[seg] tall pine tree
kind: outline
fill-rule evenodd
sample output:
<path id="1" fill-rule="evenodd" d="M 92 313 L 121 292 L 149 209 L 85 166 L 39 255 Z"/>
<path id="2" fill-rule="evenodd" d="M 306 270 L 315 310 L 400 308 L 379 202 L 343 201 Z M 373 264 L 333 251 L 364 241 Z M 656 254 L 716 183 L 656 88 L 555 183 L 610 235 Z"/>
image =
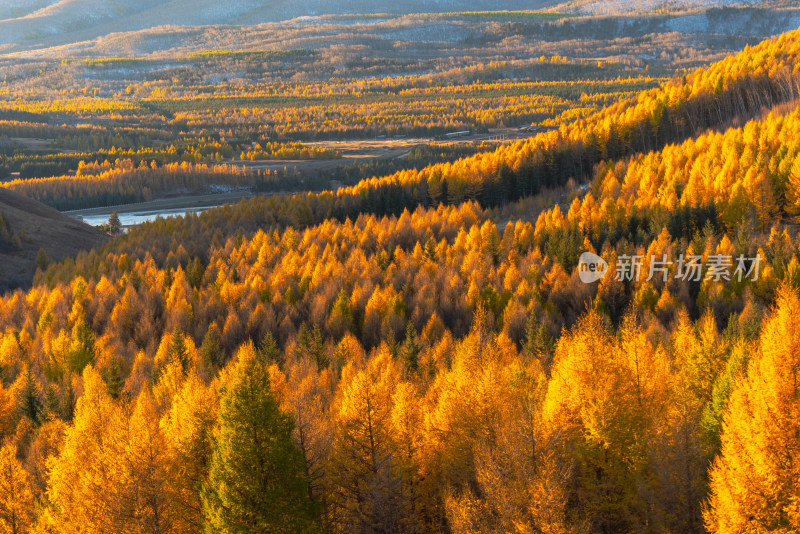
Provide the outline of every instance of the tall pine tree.
<path id="1" fill-rule="evenodd" d="M 268 370 L 258 360 L 252 345 L 247 345 L 240 350 L 236 362 L 221 381 L 220 402 L 208 481 L 203 490 L 203 506 L 206 519 L 205 532 L 246 533 L 279 533 L 316 532 L 315 511 L 307 493 L 308 480 L 303 476 L 303 457 L 292 441 L 293 419 L 280 411 L 278 402 L 271 390 Z"/>

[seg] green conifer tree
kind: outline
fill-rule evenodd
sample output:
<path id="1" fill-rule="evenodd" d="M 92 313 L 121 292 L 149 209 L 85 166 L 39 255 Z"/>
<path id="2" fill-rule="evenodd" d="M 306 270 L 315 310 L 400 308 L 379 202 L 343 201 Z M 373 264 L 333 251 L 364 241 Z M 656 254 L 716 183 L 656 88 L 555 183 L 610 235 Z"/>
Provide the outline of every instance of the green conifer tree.
<path id="1" fill-rule="evenodd" d="M 293 419 L 279 410 L 279 405 L 270 388 L 270 381 L 266 367 L 258 361 L 254 348 L 250 345 L 240 350 L 239 357 L 220 388 L 220 407 L 217 420 L 217 429 L 213 442 L 209 478 L 202 491 L 206 533 L 293 533 L 318 531 L 315 519 L 316 512 L 307 492 L 308 480 L 303 476 L 303 457 L 292 441 Z"/>

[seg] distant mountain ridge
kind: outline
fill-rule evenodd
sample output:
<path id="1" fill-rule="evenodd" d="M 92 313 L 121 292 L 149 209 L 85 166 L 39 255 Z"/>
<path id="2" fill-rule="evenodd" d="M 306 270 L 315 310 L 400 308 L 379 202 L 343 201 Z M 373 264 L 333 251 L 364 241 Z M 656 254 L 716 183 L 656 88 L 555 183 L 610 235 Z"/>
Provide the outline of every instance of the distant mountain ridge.
<path id="1" fill-rule="evenodd" d="M 224 2 L 213 0 L 0 0 L 0 52 L 21 50 L 66 44 L 95 39 L 111 33 L 137 31 L 167 25 L 190 26 L 225 25 L 231 24 L 246 25 L 284 21 L 309 16 L 355 14 L 391 14 L 434 13 L 461 11 L 524 10 L 553 9 L 575 13 L 598 15 L 667 9 L 703 8 L 739 4 L 755 4 L 736 0 L 646 0 L 642 2 L 630 0 L 575 0 L 565 3 L 555 0 L 410 0 L 403 2 L 393 2 L 386 0 L 351 0 L 340 2 L 325 0 L 231 0 Z"/>
<path id="2" fill-rule="evenodd" d="M 331 2 L 327 0 L 233 0 L 222 2 L 215 0 L 119 0 L 111 2 L 104 0 L 63 0 L 56 2 L 37 0 L 26 2 L 19 0 L 0 0 L 0 46 L 22 42 L 58 44 L 93 38 L 113 32 L 141 30 L 162 25 L 188 25 L 253 24 L 282 21 L 304 16 L 357 13 L 401 13 L 497 10 L 541 9 L 556 4 L 554 0 L 408 0 L 404 2 L 392 2 L 385 0 L 352 0 L 345 2 Z"/>

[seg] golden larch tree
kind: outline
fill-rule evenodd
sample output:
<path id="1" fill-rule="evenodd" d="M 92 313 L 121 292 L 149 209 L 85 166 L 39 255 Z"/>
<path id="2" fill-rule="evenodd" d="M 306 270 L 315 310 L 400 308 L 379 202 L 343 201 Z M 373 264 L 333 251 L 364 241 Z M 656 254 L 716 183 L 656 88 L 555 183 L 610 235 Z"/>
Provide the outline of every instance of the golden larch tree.
<path id="1" fill-rule="evenodd" d="M 760 349 L 750 362 L 746 376 L 738 381 L 732 393 L 724 418 L 721 439 L 721 453 L 710 469 L 711 498 L 704 516 L 709 531 L 720 534 L 748 532 L 797 532 L 800 528 L 800 330 L 797 326 L 800 321 L 800 300 L 793 289 L 785 286 L 780 289 L 776 308 L 764 327 Z"/>
<path id="2" fill-rule="evenodd" d="M 27 533 L 34 522 L 34 499 L 28 475 L 16 456 L 17 448 L 14 444 L 7 444 L 0 449 L 0 532 L 8 534 L 22 534 Z"/>

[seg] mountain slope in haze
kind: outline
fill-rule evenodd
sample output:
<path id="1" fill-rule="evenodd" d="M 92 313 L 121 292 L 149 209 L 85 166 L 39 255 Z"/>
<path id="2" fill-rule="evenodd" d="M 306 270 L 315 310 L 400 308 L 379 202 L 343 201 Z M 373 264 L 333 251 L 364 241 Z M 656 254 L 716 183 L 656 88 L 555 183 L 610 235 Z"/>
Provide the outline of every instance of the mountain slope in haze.
<path id="1" fill-rule="evenodd" d="M 43 248 L 51 260 L 58 260 L 66 256 L 74 256 L 78 251 L 93 248 L 106 242 L 106 235 L 85 223 L 80 222 L 34 200 L 4 188 L 0 188 L 0 212 L 6 228 L 6 235 L 12 235 L 12 242 L 4 242 L 0 248 L 0 292 L 7 290 L 31 285 L 36 269 L 36 258 L 39 250 Z"/>
<path id="2" fill-rule="evenodd" d="M 37 10 L 19 0 L 0 0 L 0 30 L 0 45 L 31 43 L 54 45 L 94 38 L 114 32 L 140 30 L 162 25 L 191 25 L 254 24 L 287 20 L 299 17 L 332 14 L 363 13 L 399 13 L 539 9 L 554 5 L 553 0 L 537 0 L 524 2 L 519 0 L 411 0 L 399 3 L 382 0 L 353 0 L 345 2 L 331 2 L 327 0 L 232 0 L 223 3 L 213 0 L 119 0 L 112 2 L 101 0 L 63 0 L 56 2 L 33 2 L 33 6 L 46 4 Z"/>
<path id="3" fill-rule="evenodd" d="M 556 7 L 560 11 L 591 15 L 606 15 L 649 12 L 661 10 L 668 11 L 699 9 L 754 4 L 754 2 L 746 2 L 739 0 L 572 0 Z M 761 2 L 765 5 L 772 2 Z"/>
<path id="4" fill-rule="evenodd" d="M 2 20 L 23 17 L 30 14 L 51 4 L 52 2 L 48 0 L 0 0 L 0 20 Z"/>

